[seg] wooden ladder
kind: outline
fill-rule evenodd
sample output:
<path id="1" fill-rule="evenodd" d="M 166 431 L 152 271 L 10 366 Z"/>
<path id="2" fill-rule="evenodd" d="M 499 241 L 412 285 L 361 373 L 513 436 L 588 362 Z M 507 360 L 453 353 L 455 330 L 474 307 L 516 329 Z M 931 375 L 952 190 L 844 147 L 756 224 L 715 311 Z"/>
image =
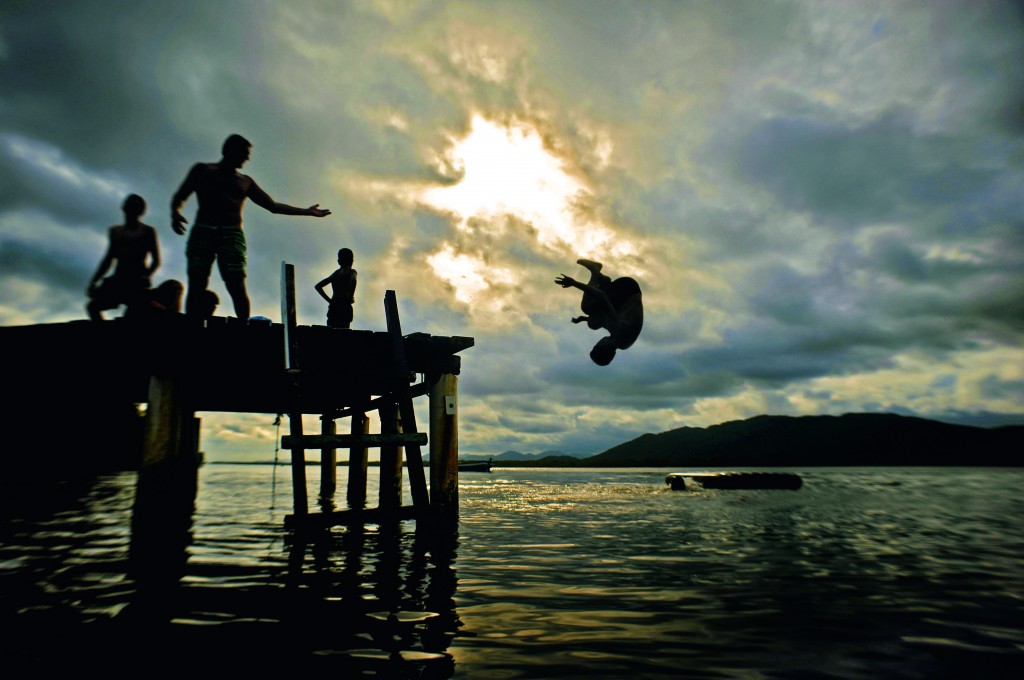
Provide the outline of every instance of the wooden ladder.
<path id="1" fill-rule="evenodd" d="M 289 414 L 290 434 L 282 437 L 281 448 L 291 450 L 295 519 L 306 519 L 309 515 L 305 468 L 305 450 L 347 448 L 351 451 L 375 447 L 381 448 L 381 507 L 369 510 L 351 507 L 349 513 L 360 513 L 367 516 L 385 514 L 409 515 L 409 510 L 428 510 L 429 499 L 420 447 L 427 443 L 427 435 L 416 431 L 416 419 L 412 398 L 427 393 L 424 387 L 411 387 L 395 292 L 388 289 L 385 296 L 385 309 L 393 356 L 393 365 L 389 393 L 365 402 L 360 408 L 350 407 L 330 415 L 331 419 L 350 415 L 353 419 L 353 434 L 303 435 L 301 404 L 301 373 L 299 366 L 293 265 L 282 262 L 282 312 L 285 348 L 285 370 L 292 377 L 290 400 L 292 407 Z M 412 509 L 400 507 L 401 458 L 397 453 L 398 446 L 404 446 L 413 503 Z M 366 434 L 364 426 L 365 412 L 377 409 L 383 427 L 380 434 Z M 399 477 L 395 479 L 387 474 L 385 458 L 389 458 Z M 384 499 L 397 498 L 397 502 L 384 504 Z M 345 513 L 329 513 L 335 516 Z"/>

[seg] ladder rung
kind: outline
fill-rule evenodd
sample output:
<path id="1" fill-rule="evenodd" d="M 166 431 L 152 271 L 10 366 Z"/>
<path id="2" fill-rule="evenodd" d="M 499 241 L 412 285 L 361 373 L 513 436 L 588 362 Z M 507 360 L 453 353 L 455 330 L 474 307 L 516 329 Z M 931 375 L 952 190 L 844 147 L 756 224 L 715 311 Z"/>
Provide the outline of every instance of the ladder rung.
<path id="1" fill-rule="evenodd" d="M 286 435 L 281 437 L 281 449 L 313 449 L 336 448 L 369 447 L 379 447 L 393 445 L 424 445 L 428 442 L 426 433 L 410 433 L 370 434 L 354 435 L 350 434 L 318 435 Z"/>

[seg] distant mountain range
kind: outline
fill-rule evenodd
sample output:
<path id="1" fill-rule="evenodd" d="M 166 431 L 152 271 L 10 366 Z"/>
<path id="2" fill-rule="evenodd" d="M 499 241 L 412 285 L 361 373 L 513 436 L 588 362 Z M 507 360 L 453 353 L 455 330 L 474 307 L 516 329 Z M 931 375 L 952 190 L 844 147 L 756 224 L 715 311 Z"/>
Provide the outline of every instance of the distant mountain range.
<path id="1" fill-rule="evenodd" d="M 459 456 L 460 460 L 465 462 L 490 460 L 502 463 L 526 461 L 535 461 L 548 458 L 556 458 L 567 457 L 577 459 L 586 457 L 585 454 L 571 454 L 559 451 L 552 450 L 535 453 L 524 453 L 512 450 L 508 450 L 498 455 L 493 456 L 479 455 L 471 455 Z"/>
<path id="2" fill-rule="evenodd" d="M 1010 426 L 988 429 L 891 414 L 856 413 L 839 416 L 761 416 L 702 428 L 683 427 L 656 434 L 649 433 L 589 457 L 572 456 L 558 451 L 531 455 L 511 451 L 493 458 L 505 466 L 584 467 L 734 467 L 809 466 L 1024 466 L 1024 426 Z"/>

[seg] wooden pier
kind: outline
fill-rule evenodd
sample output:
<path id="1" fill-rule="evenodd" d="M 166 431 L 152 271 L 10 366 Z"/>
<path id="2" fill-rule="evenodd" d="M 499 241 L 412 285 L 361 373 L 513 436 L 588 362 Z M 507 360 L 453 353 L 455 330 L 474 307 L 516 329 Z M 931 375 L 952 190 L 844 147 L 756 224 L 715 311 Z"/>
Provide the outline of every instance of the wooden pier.
<path id="1" fill-rule="evenodd" d="M 280 440 L 281 448 L 290 451 L 295 509 L 285 522 L 293 530 L 427 515 L 457 515 L 458 381 L 462 361 L 457 353 L 474 345 L 473 338 L 401 333 L 396 292 L 388 290 L 384 301 L 388 330 L 383 332 L 296 325 L 293 271 L 291 265 L 282 263 L 282 324 L 216 317 L 202 322 L 177 314 L 147 322 L 123 319 L 100 322 L 83 321 L 0 328 L 0 350 L 9 362 L 4 393 L 13 404 L 5 409 L 9 427 L 8 454 L 13 460 L 58 468 L 80 457 L 105 455 L 100 446 L 88 450 L 82 445 L 102 432 L 112 441 L 132 427 L 135 405 L 145 404 L 144 434 L 138 461 L 141 474 L 159 475 L 162 470 L 195 464 L 200 438 L 199 411 L 287 414 L 291 431 Z M 310 512 L 306 483 L 306 450 L 321 450 L 321 507 L 331 507 L 336 490 L 336 449 L 349 449 L 346 510 Z M 366 473 L 369 448 L 380 448 L 381 474 L 376 507 L 367 507 Z M 413 399 L 429 399 L 427 433 L 417 423 Z M 303 415 L 320 415 L 320 433 L 303 432 Z M 403 471 L 408 474 L 412 506 L 402 507 Z M 369 413 L 377 411 L 382 432 L 368 433 Z M 429 446 L 429 488 L 420 451 Z M 347 432 L 338 434 L 339 421 L 347 421 Z M 131 435 L 123 441 L 131 456 Z"/>

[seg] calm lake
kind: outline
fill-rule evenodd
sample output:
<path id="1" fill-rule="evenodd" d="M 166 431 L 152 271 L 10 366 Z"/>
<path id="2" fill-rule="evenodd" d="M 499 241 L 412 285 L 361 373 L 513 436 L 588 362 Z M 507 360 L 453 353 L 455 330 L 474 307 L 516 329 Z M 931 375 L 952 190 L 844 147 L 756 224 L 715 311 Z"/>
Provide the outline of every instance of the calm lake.
<path id="1" fill-rule="evenodd" d="M 5 478 L 0 553 L 0 621 L 3 625 L 1 670 L 119 674 L 325 672 L 336 678 L 849 678 L 1024 677 L 1024 468 L 795 468 L 805 483 L 799 491 L 671 491 L 663 481 L 669 469 L 504 469 L 460 475 L 460 521 L 454 530 L 406 521 L 395 527 L 336 528 L 309 545 L 294 539 L 282 529 L 292 506 L 290 470 L 285 466 L 208 464 L 200 468 L 195 503 L 181 516 L 170 503 L 149 508 L 155 520 L 134 524 L 136 474 L 123 473 L 61 484 Z M 318 469 L 310 467 L 309 496 L 316 497 Z M 375 505 L 376 468 L 370 468 L 371 505 Z M 337 499 L 343 507 L 345 476 L 341 469 Z"/>

